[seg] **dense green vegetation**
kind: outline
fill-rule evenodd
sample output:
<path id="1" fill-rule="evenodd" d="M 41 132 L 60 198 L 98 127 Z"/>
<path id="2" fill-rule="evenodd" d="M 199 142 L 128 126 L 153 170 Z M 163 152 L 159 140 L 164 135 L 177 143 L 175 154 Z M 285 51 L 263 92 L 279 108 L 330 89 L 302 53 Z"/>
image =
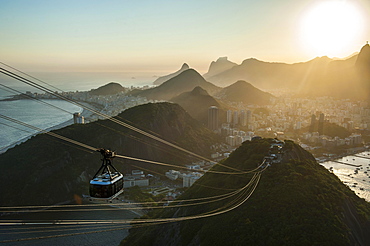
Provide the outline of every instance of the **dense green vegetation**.
<path id="1" fill-rule="evenodd" d="M 324 122 L 323 129 L 323 135 L 325 135 L 331 137 L 336 137 L 345 138 L 351 135 L 351 133 L 345 128 L 334 123 Z M 302 128 L 299 132 L 299 133 L 308 132 L 310 127 L 308 126 L 309 127 Z M 317 122 L 313 129 L 314 133 L 318 131 L 318 124 Z"/>
<path id="2" fill-rule="evenodd" d="M 100 154 L 95 152 L 55 138 L 45 134 L 40 134 L 0 155 L 0 165 L 1 169 L 0 180 L 1 205 L 32 205 L 50 204 L 67 201 L 75 195 L 88 194 L 89 181 L 101 165 Z M 106 148 L 117 152 L 122 155 L 181 165 L 195 160 L 185 153 L 150 139 L 124 127 L 108 120 L 100 120 L 95 122 L 84 125 L 75 124 L 52 132 L 96 148 Z M 179 105 L 168 103 L 158 103 L 138 106 L 127 110 L 116 117 L 131 124 L 191 151 L 206 156 L 210 156 L 210 146 L 220 140 L 216 135 L 189 116 Z M 133 169 L 144 168 L 162 173 L 169 168 L 135 161 L 131 161 L 115 158 L 113 162 L 115 167 L 123 173 L 129 173 Z"/>
<path id="3" fill-rule="evenodd" d="M 125 195 L 125 199 L 131 200 L 137 202 L 151 202 L 158 201 L 155 196 L 149 193 L 143 192 L 139 186 L 133 186 L 135 187 L 125 188 L 124 195 Z"/>
<path id="4" fill-rule="evenodd" d="M 132 229 L 128 238 L 123 241 L 121 245 L 352 245 L 361 243 L 365 245 L 370 239 L 366 232 L 370 230 L 370 204 L 359 198 L 350 190 L 333 174 L 317 163 L 310 154 L 291 141 L 286 141 L 284 158 L 281 163 L 274 163 L 263 172 L 258 187 L 250 198 L 240 207 L 224 214 L 212 217 L 186 221 L 164 225 L 144 227 L 139 229 Z M 186 191 L 180 199 L 187 199 L 211 196 L 229 192 L 225 190 L 239 188 L 246 184 L 251 178 L 251 174 L 237 175 L 224 175 L 207 173 L 193 186 Z M 271 139 L 256 140 L 244 142 L 223 164 L 243 170 L 247 170 L 255 168 L 269 149 Z M 154 217 L 178 217 L 199 214 L 223 207 L 236 198 L 232 199 L 203 205 L 163 211 L 148 215 Z M 227 170 L 220 166 L 216 166 L 213 170 Z"/>

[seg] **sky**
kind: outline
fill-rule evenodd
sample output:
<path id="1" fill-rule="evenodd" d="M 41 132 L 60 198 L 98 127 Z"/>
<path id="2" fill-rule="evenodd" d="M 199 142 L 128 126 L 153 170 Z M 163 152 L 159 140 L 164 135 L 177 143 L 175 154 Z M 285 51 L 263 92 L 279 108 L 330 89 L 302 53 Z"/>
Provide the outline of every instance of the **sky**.
<path id="1" fill-rule="evenodd" d="M 353 24 L 358 32 L 350 34 L 351 26 L 331 40 L 319 52 L 316 48 L 318 40 L 305 39 L 306 35 L 311 35 L 307 30 L 316 30 L 322 27 L 331 30 L 330 26 L 320 25 L 327 21 L 314 17 L 319 23 L 313 24 L 312 10 L 325 0 L 195 0 L 180 1 L 172 0 L 109 0 L 105 1 L 85 0 L 62 1 L 48 0 L 0 0 L 0 49 L 1 61 L 28 72 L 45 72 L 49 71 L 74 72 L 151 72 L 158 75 L 163 75 L 178 70 L 184 62 L 202 73 L 207 72 L 210 62 L 226 55 L 230 60 L 239 64 L 245 59 L 253 57 L 263 61 L 292 63 L 307 61 L 323 54 L 331 46 L 349 37 L 353 38 L 338 50 L 331 50 L 329 55 L 342 58 L 359 51 L 370 37 L 370 0 L 328 0 L 336 2 L 350 4 L 354 12 L 347 15 L 348 20 L 357 20 Z M 325 8 L 324 14 L 329 19 L 335 19 L 332 15 L 332 9 Z M 305 26 L 305 21 L 309 23 L 310 27 Z"/>

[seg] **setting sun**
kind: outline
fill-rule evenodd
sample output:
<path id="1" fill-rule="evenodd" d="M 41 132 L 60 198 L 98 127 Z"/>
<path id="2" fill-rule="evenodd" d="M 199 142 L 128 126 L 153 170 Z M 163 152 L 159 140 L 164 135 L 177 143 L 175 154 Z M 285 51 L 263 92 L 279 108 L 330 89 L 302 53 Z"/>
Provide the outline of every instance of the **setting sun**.
<path id="1" fill-rule="evenodd" d="M 327 1 L 316 5 L 307 12 L 304 15 L 300 26 L 302 42 L 308 52 L 312 53 L 316 56 L 321 56 L 325 55 L 332 56 L 340 56 L 345 54 L 346 47 L 348 47 L 360 37 L 363 27 L 363 22 L 360 10 L 355 5 L 342 1 Z"/>

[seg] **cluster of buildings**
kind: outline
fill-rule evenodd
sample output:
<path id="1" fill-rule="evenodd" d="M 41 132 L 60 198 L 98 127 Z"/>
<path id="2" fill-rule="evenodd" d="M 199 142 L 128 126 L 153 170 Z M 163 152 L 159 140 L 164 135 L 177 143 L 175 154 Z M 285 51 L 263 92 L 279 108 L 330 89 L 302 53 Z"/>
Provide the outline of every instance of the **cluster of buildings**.
<path id="1" fill-rule="evenodd" d="M 66 96 L 74 100 L 87 102 L 88 103 L 101 105 L 102 107 L 101 112 L 110 116 L 114 116 L 120 113 L 126 109 L 139 105 L 148 103 L 153 101 L 148 100 L 144 97 L 136 96 L 129 96 L 124 92 L 120 92 L 116 94 L 112 95 L 93 95 L 88 92 L 69 92 Z"/>
<path id="2" fill-rule="evenodd" d="M 148 100 L 144 97 L 136 96 L 131 96 L 127 95 L 127 93 L 123 91 L 113 95 L 94 95 L 86 91 L 80 92 L 57 92 L 62 96 L 78 101 L 86 102 L 93 105 L 100 105 L 99 111 L 103 114 L 111 116 L 115 116 L 127 109 L 135 106 L 148 103 L 154 101 Z M 25 93 L 27 97 L 31 97 L 39 99 L 59 99 L 51 94 L 45 93 L 33 93 L 29 91 Z M 74 123 L 84 124 L 86 119 L 78 113 L 75 113 L 73 116 Z M 93 114 L 87 118 L 89 122 L 94 121 L 99 119 L 103 119 L 100 115 Z"/>
<path id="3" fill-rule="evenodd" d="M 241 145 L 242 142 L 249 140 L 251 140 L 254 135 L 254 132 L 248 131 L 247 132 L 240 130 L 237 128 L 232 128 L 230 124 L 228 123 L 224 123 L 221 128 L 220 130 L 220 134 L 224 137 L 227 144 L 233 147 Z"/>
<path id="4" fill-rule="evenodd" d="M 193 185 L 199 178 L 203 176 L 203 173 L 197 172 L 182 172 L 175 170 L 169 170 L 169 171 L 165 173 L 166 177 L 173 181 L 178 180 L 182 180 L 183 182 L 183 187 L 189 187 Z"/>
<path id="5" fill-rule="evenodd" d="M 320 113 L 317 121 L 316 113 L 311 116 L 311 120 L 308 132 L 304 132 L 302 135 L 302 140 L 307 143 L 315 146 L 319 145 L 327 148 L 331 148 L 339 146 L 356 146 L 362 144 L 362 135 L 360 134 L 353 133 L 349 136 L 345 138 L 341 138 L 337 136 L 331 137 L 324 135 L 324 129 L 325 117 L 324 113 Z M 349 125 L 345 125 L 348 131 L 354 129 L 349 129 Z M 349 121 L 344 121 L 347 122 Z"/>
<path id="6" fill-rule="evenodd" d="M 252 111 L 250 110 L 243 110 L 237 111 L 227 110 L 226 115 L 226 122 L 227 124 L 231 124 L 236 126 L 239 125 L 245 127 L 249 128 L 247 129 L 252 129 L 253 127 L 253 122 Z"/>
<path id="7" fill-rule="evenodd" d="M 147 176 L 145 176 L 144 172 L 140 170 L 132 170 L 132 173 L 130 174 L 125 174 L 123 178 L 124 182 L 124 188 L 127 188 L 135 186 L 143 187 L 145 186 L 149 186 L 149 177 Z M 149 173 L 148 175 L 150 176 Z"/>
<path id="8" fill-rule="evenodd" d="M 193 185 L 199 178 L 203 176 L 204 172 L 205 172 L 211 168 L 215 163 L 216 162 L 211 162 L 201 161 L 191 165 L 187 165 L 185 166 L 187 170 L 182 172 L 181 171 L 173 170 L 169 170 L 169 171 L 165 173 L 166 177 L 173 181 L 178 180 L 182 180 L 183 187 L 189 187 Z"/>
<path id="9" fill-rule="evenodd" d="M 340 138 L 337 136 L 333 138 L 325 135 L 320 135 L 319 132 L 307 132 L 303 133 L 302 138 L 307 143 L 315 146 L 320 145 L 324 147 L 330 148 L 340 146 L 354 146 L 362 144 L 362 135 L 353 133 L 349 137 L 345 138 Z"/>
<path id="10" fill-rule="evenodd" d="M 311 98 L 287 97 L 275 98 L 272 104 L 263 106 L 257 105 L 245 105 L 241 103 L 235 103 L 231 106 L 235 109 L 226 111 L 226 122 L 220 122 L 218 108 L 214 106 L 210 108 L 208 112 L 209 128 L 225 137 L 225 142 L 232 146 L 239 146 L 243 141 L 248 140 L 256 134 L 270 133 L 274 136 L 289 136 L 291 139 L 295 135 L 309 143 L 327 147 L 346 145 L 351 146 L 361 144 L 363 140 L 358 130 L 370 130 L 370 109 L 368 103 L 364 101 L 352 101 L 348 99 L 337 99 L 329 97 Z M 353 135 L 342 139 L 338 137 L 332 138 L 324 135 L 324 122 L 334 123 L 347 129 Z M 306 128 L 308 129 L 306 133 L 297 136 L 296 133 Z"/>
<path id="11" fill-rule="evenodd" d="M 227 123 L 234 126 L 245 127 L 251 131 L 257 131 L 262 128 L 271 128 L 274 132 L 295 130 L 310 126 L 312 118 L 312 115 L 316 115 L 316 121 L 323 120 L 321 114 L 325 115 L 326 122 L 335 123 L 351 131 L 357 129 L 363 129 L 370 130 L 370 109 L 368 103 L 364 101 L 352 101 L 348 99 L 336 99 L 329 97 L 311 98 L 313 99 L 305 98 L 285 97 L 275 99 L 273 104 L 262 106 L 267 113 L 262 112 L 254 113 L 256 110 L 261 109 L 261 105 L 245 105 L 240 103 L 233 105 L 236 109 L 227 111 Z M 222 125 L 214 122 L 217 114 L 217 107 L 213 106 L 208 115 L 214 117 L 209 117 L 209 122 L 211 119 L 212 130 L 216 130 Z"/>

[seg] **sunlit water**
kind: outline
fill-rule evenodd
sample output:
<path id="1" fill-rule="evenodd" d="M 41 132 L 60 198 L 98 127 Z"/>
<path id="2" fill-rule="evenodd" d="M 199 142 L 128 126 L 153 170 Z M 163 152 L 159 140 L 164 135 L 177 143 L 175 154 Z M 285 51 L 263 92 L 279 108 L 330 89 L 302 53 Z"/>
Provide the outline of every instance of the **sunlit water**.
<path id="1" fill-rule="evenodd" d="M 331 161 L 325 162 L 321 164 L 328 169 L 332 166 L 333 173 L 339 177 L 341 181 L 345 184 L 352 190 L 360 197 L 364 198 L 366 201 L 370 202 L 370 152 L 366 151 L 358 154 L 344 157 L 337 160 L 341 162 L 360 166 L 358 167 L 345 165 Z"/>
<path id="2" fill-rule="evenodd" d="M 94 73 L 92 72 L 78 73 L 74 72 L 68 73 L 43 72 L 45 73 L 31 73 L 29 74 L 55 87 L 54 88 L 34 79 L 31 80 L 52 90 L 75 91 L 88 91 L 99 87 L 111 82 L 116 82 L 125 87 L 151 85 L 156 78 L 152 72 L 142 72 L 138 73 L 132 72 L 109 72 L 105 73 L 99 72 Z M 72 119 L 72 114 L 76 112 L 82 112 L 82 108 L 67 102 L 59 100 L 47 100 L 47 102 L 52 104 L 69 112 L 69 114 L 60 110 L 46 106 L 34 100 L 18 100 L 16 101 L 0 101 L 0 114 L 7 116 L 26 123 L 44 129 L 49 129 L 69 120 Z M 6 147 L 15 143 L 36 133 L 37 131 L 19 125 L 0 118 L 0 153 L 5 151 Z M 43 92 L 0 73 L 0 84 L 4 85 L 23 93 L 27 91 L 39 93 Z M 18 93 L 11 90 L 0 85 L 0 99 L 5 99 L 20 93 Z"/>

